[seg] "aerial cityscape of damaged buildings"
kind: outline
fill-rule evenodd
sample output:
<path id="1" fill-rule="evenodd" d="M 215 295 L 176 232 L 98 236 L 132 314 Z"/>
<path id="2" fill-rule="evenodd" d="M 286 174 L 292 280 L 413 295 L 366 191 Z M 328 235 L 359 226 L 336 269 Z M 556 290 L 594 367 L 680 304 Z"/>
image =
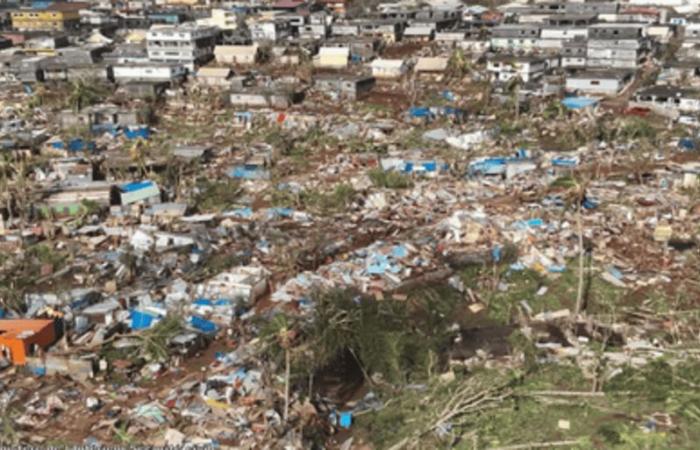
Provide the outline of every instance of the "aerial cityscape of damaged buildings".
<path id="1" fill-rule="evenodd" d="M 700 197 L 700 2 L 693 0 L 569 1 L 457 1 L 300 0 L 256 1 L 166 0 L 0 1 L 0 444 L 47 446 L 162 445 L 219 448 L 394 448 L 696 448 L 700 433 L 700 307 L 699 239 Z"/>

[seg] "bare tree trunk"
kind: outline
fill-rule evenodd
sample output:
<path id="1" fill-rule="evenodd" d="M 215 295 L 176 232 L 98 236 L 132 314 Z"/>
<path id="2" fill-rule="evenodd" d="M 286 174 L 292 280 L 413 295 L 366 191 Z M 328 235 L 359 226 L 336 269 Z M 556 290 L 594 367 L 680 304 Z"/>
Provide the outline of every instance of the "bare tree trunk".
<path id="1" fill-rule="evenodd" d="M 287 347 L 285 350 L 285 394 L 284 417 L 284 421 L 286 422 L 288 421 L 289 405 L 289 396 L 290 374 L 290 351 Z"/>
<path id="2" fill-rule="evenodd" d="M 583 298 L 584 270 L 584 256 L 583 233 L 581 203 L 580 195 L 578 197 L 578 203 L 576 215 L 577 219 L 577 228 L 579 252 L 578 283 L 575 317 L 579 315 L 581 311 Z"/>

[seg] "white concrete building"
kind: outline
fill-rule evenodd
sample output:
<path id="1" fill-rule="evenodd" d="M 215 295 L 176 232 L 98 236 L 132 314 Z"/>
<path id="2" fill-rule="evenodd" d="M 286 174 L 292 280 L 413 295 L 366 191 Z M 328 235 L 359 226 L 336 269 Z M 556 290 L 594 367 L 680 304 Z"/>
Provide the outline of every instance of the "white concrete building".
<path id="1" fill-rule="evenodd" d="M 117 65 L 113 66 L 112 71 L 113 77 L 116 83 L 135 82 L 170 82 L 179 80 L 185 77 L 187 70 L 183 65 L 175 63 L 133 63 L 131 64 Z"/>
<path id="2" fill-rule="evenodd" d="M 592 94 L 615 95 L 621 92 L 633 78 L 632 72 L 626 71 L 604 71 L 586 71 L 567 76 L 565 87 L 567 91 L 578 92 L 584 94 Z"/>
<path id="3" fill-rule="evenodd" d="M 519 77 L 521 81 L 526 82 L 537 80 L 544 74 L 547 64 L 545 58 L 529 57 L 523 57 L 504 55 L 499 55 L 494 57 L 487 61 L 487 71 L 493 80 L 499 82 L 507 82 L 514 78 Z"/>
<path id="4" fill-rule="evenodd" d="M 218 29 L 214 27 L 200 26 L 190 23 L 175 26 L 169 25 L 153 25 L 146 34 L 148 56 L 151 61 L 160 62 L 179 62 L 192 71 L 197 67 L 206 63 L 213 58 L 216 39 L 219 33 Z"/>

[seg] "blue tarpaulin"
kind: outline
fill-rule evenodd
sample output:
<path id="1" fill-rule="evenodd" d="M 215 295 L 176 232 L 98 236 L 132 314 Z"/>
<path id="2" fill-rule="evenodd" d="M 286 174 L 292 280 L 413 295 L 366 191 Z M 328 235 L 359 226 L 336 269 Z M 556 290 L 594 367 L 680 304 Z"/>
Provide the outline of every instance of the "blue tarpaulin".
<path id="1" fill-rule="evenodd" d="M 68 146 L 68 150 L 73 152 L 84 151 L 94 151 L 96 147 L 95 142 L 91 141 L 86 141 L 80 138 L 76 138 L 69 141 Z"/>
<path id="2" fill-rule="evenodd" d="M 351 427 L 352 423 L 352 412 L 350 411 L 341 411 L 339 414 L 339 424 L 341 428 L 343 428 L 347 429 Z"/>
<path id="3" fill-rule="evenodd" d="M 136 139 L 140 138 L 145 139 L 149 139 L 150 135 L 150 128 L 147 126 L 138 126 L 134 127 L 128 127 L 124 129 L 124 134 L 127 139 Z"/>
<path id="4" fill-rule="evenodd" d="M 425 118 L 432 117 L 433 113 L 431 112 L 430 108 L 426 107 L 411 107 L 409 110 L 409 114 L 411 117 L 418 118 Z"/>
<path id="5" fill-rule="evenodd" d="M 552 165 L 556 167 L 574 167 L 578 165 L 579 161 L 578 157 L 569 157 L 559 156 L 551 159 Z"/>
<path id="6" fill-rule="evenodd" d="M 567 97 L 560 102 L 567 108 L 574 110 L 580 109 L 597 104 L 598 100 L 593 98 L 583 97 Z"/>
<path id="7" fill-rule="evenodd" d="M 127 183 L 120 186 L 121 192 L 134 192 L 146 188 L 153 186 L 153 182 L 149 180 L 144 181 Z"/>
<path id="8" fill-rule="evenodd" d="M 527 220 L 519 220 L 513 223 L 513 227 L 517 229 L 524 230 L 532 228 L 538 228 L 544 226 L 544 221 L 540 218 L 534 218 Z"/>
<path id="9" fill-rule="evenodd" d="M 479 174 L 484 175 L 496 175 L 505 173 L 506 169 L 507 158 L 501 157 L 490 157 L 488 158 L 484 158 L 470 163 L 469 168 L 469 175 L 475 175 Z"/>
<path id="10" fill-rule="evenodd" d="M 281 217 L 288 218 L 293 216 L 294 210 L 290 208 L 278 207 L 274 207 L 267 210 L 267 217 L 271 219 Z"/>
<path id="11" fill-rule="evenodd" d="M 259 166 L 253 165 L 241 165 L 235 167 L 229 171 L 228 175 L 233 178 L 237 178 L 249 180 L 254 180 L 269 179 L 269 172 L 263 168 Z"/>
<path id="12" fill-rule="evenodd" d="M 131 324 L 131 328 L 135 330 L 140 330 L 150 328 L 158 318 L 156 315 L 150 313 L 137 310 L 131 310 L 130 313 Z"/>
<path id="13" fill-rule="evenodd" d="M 212 322 L 197 316 L 191 316 L 190 321 L 191 326 L 200 331 L 206 334 L 211 334 L 217 332 L 217 326 Z"/>
<path id="14" fill-rule="evenodd" d="M 694 150 L 696 149 L 696 145 L 694 141 L 690 138 L 681 138 L 678 143 L 678 147 L 684 150 Z"/>

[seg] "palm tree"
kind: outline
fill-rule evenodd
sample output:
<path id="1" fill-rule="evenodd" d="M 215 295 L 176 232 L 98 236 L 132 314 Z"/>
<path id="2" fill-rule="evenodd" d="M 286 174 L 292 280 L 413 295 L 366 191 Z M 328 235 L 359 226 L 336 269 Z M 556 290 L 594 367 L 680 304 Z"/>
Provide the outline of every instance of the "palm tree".
<path id="1" fill-rule="evenodd" d="M 98 88 L 96 83 L 87 81 L 81 78 L 71 81 L 70 88 L 70 92 L 68 98 L 68 103 L 74 111 L 79 112 L 84 107 L 99 102 L 103 95 L 103 92 Z"/>
<path id="2" fill-rule="evenodd" d="M 589 181 L 581 178 L 580 174 L 556 179 L 552 186 L 566 189 L 565 195 L 569 204 L 576 205 L 576 217 L 578 241 L 579 253 L 578 276 L 578 283 L 574 318 L 578 316 L 583 308 L 584 274 L 584 268 L 585 252 L 583 235 L 582 212 L 582 208 L 586 193 Z"/>
<path id="3" fill-rule="evenodd" d="M 297 335 L 297 332 L 292 325 L 287 317 L 283 314 L 278 314 L 272 320 L 268 329 L 268 335 L 270 339 L 284 351 L 285 365 L 285 385 L 284 392 L 285 400 L 283 417 L 285 422 L 288 422 L 289 408 L 290 374 L 291 368 L 291 352 L 292 346 Z"/>
<path id="4" fill-rule="evenodd" d="M 459 48 L 454 50 L 448 62 L 447 69 L 447 73 L 448 77 L 460 79 L 471 72 L 471 65 L 469 61 L 465 58 L 464 51 Z"/>

